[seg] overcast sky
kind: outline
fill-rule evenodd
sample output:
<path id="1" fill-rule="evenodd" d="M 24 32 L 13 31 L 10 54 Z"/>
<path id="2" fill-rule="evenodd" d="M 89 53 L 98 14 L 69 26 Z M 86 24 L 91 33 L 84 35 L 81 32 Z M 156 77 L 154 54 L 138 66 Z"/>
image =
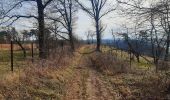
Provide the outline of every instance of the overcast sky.
<path id="1" fill-rule="evenodd" d="M 120 14 L 117 14 L 117 11 L 113 11 L 113 12 L 102 18 L 102 22 L 106 27 L 106 29 L 103 34 L 104 34 L 103 37 L 105 39 L 110 39 L 112 38 L 111 31 L 109 30 L 114 29 L 116 31 L 118 31 L 120 26 L 121 26 L 121 25 L 126 23 L 126 20 L 123 18 L 118 15 Z M 78 18 L 78 22 L 77 20 L 76 25 L 75 34 L 77 35 L 83 39 L 86 39 L 85 32 L 87 32 L 89 30 L 95 30 L 94 24 L 92 20 L 84 11 L 80 10 L 79 10 L 77 14 Z M 25 29 L 32 28 L 32 21 L 35 21 L 31 19 L 32 20 L 25 19 L 24 20 L 20 20 L 15 24 L 14 25 L 17 29 L 21 30 Z M 29 6 L 24 6 L 21 10 L 23 11 L 21 12 L 30 13 L 25 10 L 28 9 Z M 114 0 L 108 0 L 109 2 L 114 4 Z"/>

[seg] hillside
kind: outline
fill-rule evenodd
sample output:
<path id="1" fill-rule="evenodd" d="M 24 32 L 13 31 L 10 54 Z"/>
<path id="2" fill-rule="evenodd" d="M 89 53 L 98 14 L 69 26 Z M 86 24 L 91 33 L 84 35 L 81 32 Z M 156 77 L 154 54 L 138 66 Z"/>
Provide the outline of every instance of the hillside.
<path id="1" fill-rule="evenodd" d="M 48 99 L 57 100 L 137 100 L 135 99 L 144 100 L 156 100 L 169 99 L 169 92 L 168 88 L 169 84 L 169 73 L 167 70 L 165 74 L 164 70 L 156 74 L 153 70 L 152 65 L 148 65 L 143 63 L 138 64 L 134 61 L 130 68 L 129 63 L 126 58 L 127 54 L 124 52 L 124 58 L 120 58 L 119 54 L 113 51 L 111 52 L 108 47 L 102 47 L 103 53 L 95 52 L 91 52 L 95 47 L 86 45 L 78 48 L 76 53 L 72 54 L 67 51 L 60 51 L 62 54 L 62 56 L 58 53 L 54 56 L 50 58 L 46 61 L 38 61 L 33 64 L 28 61 L 27 67 L 25 67 L 12 73 L 6 74 L 0 81 L 0 99 L 19 100 L 50 100 Z"/>

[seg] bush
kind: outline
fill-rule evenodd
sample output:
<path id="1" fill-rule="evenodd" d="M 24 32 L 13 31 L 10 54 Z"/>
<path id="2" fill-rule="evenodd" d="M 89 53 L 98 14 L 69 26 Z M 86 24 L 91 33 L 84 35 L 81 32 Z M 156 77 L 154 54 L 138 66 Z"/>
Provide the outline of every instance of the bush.
<path id="1" fill-rule="evenodd" d="M 96 52 L 92 54 L 88 57 L 88 60 L 86 60 L 86 66 L 88 66 L 93 68 L 101 72 L 106 72 L 111 74 L 122 73 L 126 73 L 128 72 L 130 68 L 129 69 L 129 65 L 126 61 L 118 60 L 116 56 L 109 53 L 104 53 Z"/>

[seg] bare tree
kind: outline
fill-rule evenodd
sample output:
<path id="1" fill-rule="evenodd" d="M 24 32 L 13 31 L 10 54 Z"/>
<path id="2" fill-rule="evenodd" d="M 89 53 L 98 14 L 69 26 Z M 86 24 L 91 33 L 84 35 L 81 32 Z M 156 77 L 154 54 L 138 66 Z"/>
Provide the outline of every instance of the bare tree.
<path id="1" fill-rule="evenodd" d="M 120 7 L 122 11 L 131 16 L 131 18 L 134 17 L 140 18 L 141 22 L 141 24 L 144 24 L 145 22 L 145 25 L 149 26 L 152 34 L 150 35 L 152 39 L 153 38 L 155 39 L 150 41 L 158 41 L 156 42 L 158 43 L 154 42 L 154 45 L 158 45 L 159 48 L 165 48 L 165 52 L 164 61 L 168 61 L 169 60 L 169 56 L 170 38 L 170 25 L 169 20 L 170 16 L 170 7 L 169 0 L 165 0 L 149 1 L 142 0 L 140 1 L 136 0 L 130 1 L 117 0 L 120 4 L 124 5 L 124 7 L 122 6 Z M 146 5 L 146 1 L 147 3 L 149 5 Z M 165 42 L 165 44 L 163 43 L 161 42 Z M 148 30 L 147 28 L 146 30 Z M 158 49 L 157 47 L 156 49 Z"/>
<path id="2" fill-rule="evenodd" d="M 142 0 L 140 2 L 137 0 L 129 1 L 117 0 L 120 5 L 125 5 L 120 7 L 122 12 L 127 15 L 130 15 L 132 19 L 135 18 L 140 18 L 140 24 L 138 25 L 144 26 L 143 29 L 144 31 L 140 33 L 140 32 L 137 34 L 143 35 L 141 34 L 147 35 L 147 38 L 145 38 L 148 42 L 146 43 L 150 43 L 152 56 L 153 58 L 153 63 L 154 63 L 156 67 L 156 72 L 158 69 L 159 60 L 163 60 L 162 58 L 163 53 L 165 54 L 164 59 L 166 61 L 168 61 L 169 55 L 169 47 L 170 43 L 169 39 L 170 35 L 170 25 L 169 20 L 170 16 L 169 15 L 170 7 L 169 0 L 148 1 Z M 147 1 L 147 6 L 146 4 Z"/>
<path id="3" fill-rule="evenodd" d="M 12 40 L 12 41 L 17 43 L 22 50 L 23 51 L 24 59 L 26 56 L 26 50 L 23 45 L 22 42 L 22 38 L 21 37 L 14 27 L 10 28 L 8 28 L 5 30 L 6 32 Z"/>
<path id="4" fill-rule="evenodd" d="M 1 12 L 3 16 L 1 16 L 1 19 L 5 21 L 0 22 L 2 23 L 0 24 L 9 23 L 7 22 L 11 23 L 8 25 L 11 25 L 16 21 L 19 19 L 24 18 L 33 18 L 37 20 L 38 22 L 38 28 L 39 32 L 38 30 L 39 44 L 39 57 L 42 58 L 46 58 L 47 56 L 45 43 L 45 39 L 43 38 L 45 38 L 44 33 L 45 35 L 45 27 L 44 16 L 45 8 L 49 5 L 50 5 L 51 2 L 55 0 L 16 0 L 14 1 L 2 1 L 2 3 Z M 31 15 L 17 14 L 13 13 L 17 8 L 21 8 L 26 2 L 35 3 L 36 3 L 36 7 L 38 11 L 38 14 L 29 14 Z M 7 9 L 2 5 L 6 5 L 4 4 L 8 2 L 10 2 L 10 7 L 7 7 Z"/>
<path id="5" fill-rule="evenodd" d="M 95 35 L 93 31 L 91 30 L 89 30 L 85 33 L 87 41 L 88 44 L 93 43 L 94 43 L 94 37 Z"/>
<path id="6" fill-rule="evenodd" d="M 48 16 L 48 18 L 57 22 L 61 24 L 59 25 L 62 25 L 64 29 L 62 29 L 59 33 L 63 34 L 67 34 L 69 38 L 69 43 L 70 41 L 71 48 L 74 52 L 75 48 L 74 43 L 74 37 L 73 33 L 76 19 L 76 13 L 78 9 L 77 10 L 77 6 L 75 0 L 58 0 L 54 5 L 52 11 L 50 12 L 56 16 Z M 66 40 L 67 40 L 66 38 L 62 37 L 63 38 Z"/>
<path id="7" fill-rule="evenodd" d="M 159 15 L 161 26 L 164 30 L 165 32 L 166 39 L 165 43 L 166 41 L 165 54 L 164 61 L 168 61 L 169 59 L 169 54 L 170 48 L 169 50 L 170 46 L 170 4 L 169 0 L 161 0 L 157 3 L 156 4 L 153 8 L 154 9 L 154 13 L 157 13 L 158 17 Z"/>
<path id="8" fill-rule="evenodd" d="M 96 34 L 92 31 L 90 33 L 91 41 L 92 45 L 94 42 L 94 38 Z"/>
<path id="9" fill-rule="evenodd" d="M 101 22 L 101 18 L 102 18 L 114 10 L 113 7 L 108 7 L 107 4 L 108 0 L 85 0 L 90 3 L 90 6 L 87 6 L 81 2 L 77 0 L 76 0 L 80 6 L 82 10 L 86 12 L 95 22 L 96 34 L 97 42 L 96 51 L 100 51 L 101 40 L 101 36 L 103 29 Z"/>
<path id="10" fill-rule="evenodd" d="M 90 30 L 85 33 L 86 37 L 87 44 L 90 44 Z"/>

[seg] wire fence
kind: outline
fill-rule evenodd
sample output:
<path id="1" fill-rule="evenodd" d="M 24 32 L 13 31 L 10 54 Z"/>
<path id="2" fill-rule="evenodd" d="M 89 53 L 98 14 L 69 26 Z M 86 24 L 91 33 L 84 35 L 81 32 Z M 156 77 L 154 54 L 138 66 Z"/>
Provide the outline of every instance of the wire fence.
<path id="1" fill-rule="evenodd" d="M 24 49 L 24 50 L 16 43 L 11 41 L 11 43 L 5 44 L 0 44 L 0 62 L 1 72 L 4 73 L 6 72 L 15 70 L 15 67 L 23 67 L 27 64 L 25 62 L 26 60 L 29 61 L 33 61 L 35 57 L 36 58 L 38 56 L 38 52 L 37 45 L 34 43 L 23 43 L 22 45 Z M 25 55 L 24 53 L 25 51 Z"/>

